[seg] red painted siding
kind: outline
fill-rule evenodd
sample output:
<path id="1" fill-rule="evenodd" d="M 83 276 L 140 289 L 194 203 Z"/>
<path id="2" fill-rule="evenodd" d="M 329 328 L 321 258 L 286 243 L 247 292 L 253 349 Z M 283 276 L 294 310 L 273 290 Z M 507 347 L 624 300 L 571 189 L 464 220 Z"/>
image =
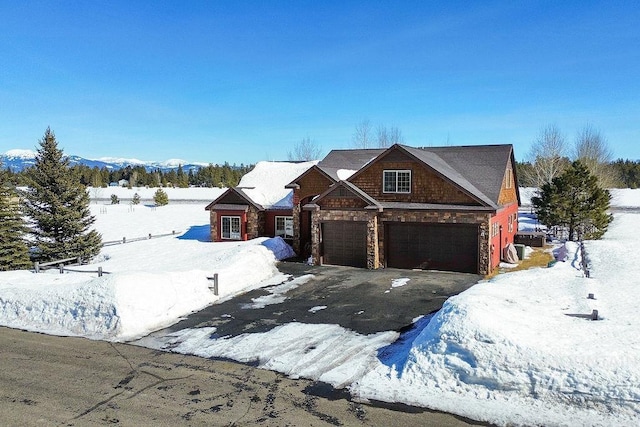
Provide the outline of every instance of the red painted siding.
<path id="1" fill-rule="evenodd" d="M 491 258 L 491 268 L 494 268 L 499 265 L 501 257 L 501 250 L 508 244 L 514 242 L 514 237 L 518 229 L 518 203 L 513 203 L 498 211 L 496 215 L 492 217 L 490 230 Z M 510 222 L 511 217 L 511 227 L 509 226 Z M 499 230 L 501 226 L 503 230 Z"/>
<path id="2" fill-rule="evenodd" d="M 266 211 L 265 220 L 265 236 L 270 237 L 275 237 L 275 216 L 287 216 L 292 217 L 292 209 L 284 210 L 272 210 Z"/>

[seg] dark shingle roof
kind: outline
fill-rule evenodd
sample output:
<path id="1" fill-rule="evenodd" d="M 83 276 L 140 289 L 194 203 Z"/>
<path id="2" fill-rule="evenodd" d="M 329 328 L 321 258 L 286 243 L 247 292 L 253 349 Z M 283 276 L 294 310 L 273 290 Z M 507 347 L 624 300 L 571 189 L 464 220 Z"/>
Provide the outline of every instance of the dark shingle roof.
<path id="1" fill-rule="evenodd" d="M 463 177 L 495 204 L 497 204 L 507 165 L 512 155 L 512 144 L 498 145 L 459 146 L 441 147 L 428 147 L 420 149 L 429 151 L 437 155 L 453 169 Z"/>
<path id="2" fill-rule="evenodd" d="M 475 186 L 473 180 L 468 180 L 458 169 L 453 167 L 445 161 L 437 154 L 427 149 L 407 147 L 402 147 L 421 161 L 432 168 L 437 172 L 474 197 L 487 205 L 497 207 L 493 200 Z"/>
<path id="3" fill-rule="evenodd" d="M 425 147 L 420 148 L 398 145 L 389 148 L 342 150 L 333 150 L 315 166 L 337 182 L 350 179 L 350 175 L 347 171 L 360 172 L 371 162 L 383 154 L 393 149 L 399 149 L 404 151 L 429 167 L 473 197 L 483 205 L 494 209 L 498 207 L 498 201 L 507 164 L 513 155 L 512 145 L 508 144 L 498 145 Z M 346 173 L 338 173 L 342 169 Z"/>
<path id="4" fill-rule="evenodd" d="M 338 170 L 348 170 L 357 171 L 385 151 L 387 149 L 382 148 L 380 149 L 365 149 L 343 150 L 333 150 L 323 159 L 316 165 L 336 181 L 340 181 L 342 179 L 338 175 Z"/>

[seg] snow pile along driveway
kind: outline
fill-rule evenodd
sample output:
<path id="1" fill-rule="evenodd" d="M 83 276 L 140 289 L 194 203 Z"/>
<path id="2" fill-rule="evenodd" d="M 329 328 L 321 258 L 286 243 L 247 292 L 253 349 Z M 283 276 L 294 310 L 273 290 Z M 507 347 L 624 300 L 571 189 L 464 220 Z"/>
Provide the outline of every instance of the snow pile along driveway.
<path id="1" fill-rule="evenodd" d="M 10 327 L 59 335 L 77 336 L 116 341 L 128 341 L 174 323 L 181 317 L 205 307 L 220 298 L 228 298 L 238 293 L 261 285 L 264 281 L 279 275 L 272 252 L 260 243 L 265 239 L 235 244 L 215 244 L 184 240 L 173 237 L 157 239 L 104 248 L 99 262 L 73 269 L 95 271 L 100 266 L 108 273 L 98 278 L 96 273 L 71 272 L 60 275 L 56 269 L 37 274 L 27 271 L 3 272 L 0 276 L 0 324 Z M 213 283 L 207 279 L 215 272 L 219 274 L 220 295 L 215 297 L 209 288 Z"/>
<path id="2" fill-rule="evenodd" d="M 604 241 L 585 243 L 593 266 L 591 279 L 585 278 L 579 268 L 580 259 L 576 244 L 567 243 L 568 259 L 549 269 L 538 269 L 502 275 L 486 283 L 482 283 L 447 301 L 441 310 L 407 348 L 406 362 L 397 365 L 398 353 L 392 358 L 381 358 L 378 366 L 352 386 L 352 392 L 361 397 L 425 406 L 499 424 L 574 425 L 634 425 L 640 415 L 640 338 L 637 332 L 637 308 L 633 302 L 640 298 L 640 289 L 635 278 L 640 277 L 639 263 L 627 264 L 625 253 L 640 253 L 640 244 L 629 230 L 637 228 L 637 215 L 618 215 Z M 601 321 L 586 320 L 595 307 L 601 314 Z M 589 293 L 595 293 L 596 300 L 587 299 Z"/>

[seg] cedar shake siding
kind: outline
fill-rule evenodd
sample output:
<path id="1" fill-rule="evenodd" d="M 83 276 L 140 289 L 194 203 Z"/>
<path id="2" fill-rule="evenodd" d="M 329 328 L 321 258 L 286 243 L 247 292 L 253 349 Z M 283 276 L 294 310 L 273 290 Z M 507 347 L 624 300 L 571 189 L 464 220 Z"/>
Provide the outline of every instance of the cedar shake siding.
<path id="1" fill-rule="evenodd" d="M 310 196 L 315 196 L 321 194 L 331 186 L 334 182 L 315 166 L 308 171 L 295 181 L 298 187 L 294 189 L 294 205 L 299 203 L 302 200 Z"/>
<path id="2" fill-rule="evenodd" d="M 424 165 L 420 165 L 416 162 L 392 162 L 382 161 L 373 165 L 360 175 L 350 181 L 372 197 L 382 202 L 389 201 L 397 202 L 447 204 L 478 205 L 478 202 L 438 176 L 433 172 L 426 169 Z M 411 170 L 411 193 L 383 193 L 383 174 L 384 170 Z"/>

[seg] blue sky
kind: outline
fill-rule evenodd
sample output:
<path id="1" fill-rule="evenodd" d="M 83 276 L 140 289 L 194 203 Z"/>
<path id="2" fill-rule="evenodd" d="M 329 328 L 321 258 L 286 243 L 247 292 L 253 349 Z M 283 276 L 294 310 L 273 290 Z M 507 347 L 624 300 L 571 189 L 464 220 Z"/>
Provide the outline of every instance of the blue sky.
<path id="1" fill-rule="evenodd" d="M 545 1 L 464 2 L 448 1 L 384 2 L 98 1 L 0 1 L 0 153 L 15 148 L 34 149 L 49 125 L 66 153 L 91 158 L 112 156 L 161 161 L 172 158 L 206 162 L 252 163 L 261 160 L 284 160 L 295 143 L 308 136 L 324 149 L 350 148 L 356 125 L 366 119 L 375 125 L 398 126 L 408 145 L 423 146 L 513 143 L 518 161 L 525 158 L 531 144 L 543 127 L 555 123 L 571 143 L 586 124 L 603 133 L 616 158 L 640 159 L 640 6 L 637 2 Z"/>

